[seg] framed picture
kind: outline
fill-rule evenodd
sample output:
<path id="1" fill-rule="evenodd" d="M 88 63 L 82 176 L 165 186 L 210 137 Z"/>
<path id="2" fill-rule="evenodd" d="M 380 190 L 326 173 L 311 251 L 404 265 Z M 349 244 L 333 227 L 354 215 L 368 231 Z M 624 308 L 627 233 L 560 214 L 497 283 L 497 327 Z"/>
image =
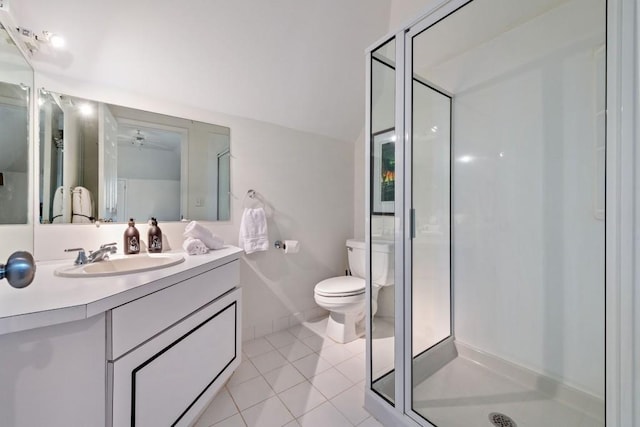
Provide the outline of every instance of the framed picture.
<path id="1" fill-rule="evenodd" d="M 373 162 L 372 169 L 372 215 L 393 215 L 394 211 L 395 195 L 395 129 L 390 129 L 372 135 L 372 158 Z"/>

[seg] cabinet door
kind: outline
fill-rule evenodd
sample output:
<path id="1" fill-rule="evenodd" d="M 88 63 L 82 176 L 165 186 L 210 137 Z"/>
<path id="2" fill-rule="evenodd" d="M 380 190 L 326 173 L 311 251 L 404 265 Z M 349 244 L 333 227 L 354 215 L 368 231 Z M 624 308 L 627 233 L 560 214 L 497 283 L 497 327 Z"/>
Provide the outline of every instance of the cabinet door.
<path id="1" fill-rule="evenodd" d="M 240 339 L 239 335 L 240 293 L 237 289 L 203 308 L 163 333 L 116 361 L 108 364 L 113 395 L 112 406 L 113 426 L 129 425 L 137 427 L 187 425 L 202 411 L 239 364 Z"/>

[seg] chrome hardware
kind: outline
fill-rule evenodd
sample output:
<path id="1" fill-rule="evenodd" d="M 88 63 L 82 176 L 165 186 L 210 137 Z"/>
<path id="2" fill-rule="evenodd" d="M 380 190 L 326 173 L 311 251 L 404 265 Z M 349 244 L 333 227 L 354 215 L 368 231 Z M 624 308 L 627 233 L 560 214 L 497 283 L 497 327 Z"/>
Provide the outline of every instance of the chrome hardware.
<path id="1" fill-rule="evenodd" d="M 78 251 L 78 255 L 74 262 L 75 265 L 82 265 L 87 263 L 87 259 L 84 248 L 71 248 L 69 249 L 65 249 L 64 252 L 71 252 Z"/>
<path id="2" fill-rule="evenodd" d="M 91 263 L 109 259 L 109 255 L 117 252 L 117 246 L 116 248 L 117 243 L 114 242 L 110 243 L 101 245 L 99 249 L 95 251 L 90 252 L 89 256 L 87 258 L 88 262 Z"/>
<path id="3" fill-rule="evenodd" d="M 274 247 L 277 249 L 285 249 L 285 247 L 284 243 L 279 240 L 276 240 L 274 244 Z"/>
<path id="4" fill-rule="evenodd" d="M 101 245 L 99 249 L 95 251 L 90 251 L 88 257 L 83 248 L 77 248 L 65 249 L 65 252 L 69 252 L 78 251 L 78 256 L 74 262 L 74 265 L 80 265 L 97 262 L 108 259 L 110 254 L 113 254 L 117 252 L 117 243 L 114 242 L 110 243 Z"/>
<path id="5" fill-rule="evenodd" d="M 411 239 L 415 239 L 416 237 L 416 218 L 415 209 L 411 208 L 409 214 L 410 212 L 410 233 Z"/>
<path id="6" fill-rule="evenodd" d="M 34 258 L 29 252 L 23 251 L 19 251 L 12 254 L 5 265 L 0 264 L 0 280 L 6 278 L 10 285 L 15 288 L 23 288 L 28 286 L 34 280 L 36 268 Z"/>

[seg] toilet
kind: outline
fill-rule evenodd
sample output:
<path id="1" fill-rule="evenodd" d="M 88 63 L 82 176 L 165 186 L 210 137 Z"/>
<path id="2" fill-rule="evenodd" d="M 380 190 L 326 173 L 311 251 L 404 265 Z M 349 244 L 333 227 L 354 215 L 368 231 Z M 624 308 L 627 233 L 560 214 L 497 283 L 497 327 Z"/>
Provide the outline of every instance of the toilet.
<path id="1" fill-rule="evenodd" d="M 348 261 L 352 276 L 344 276 L 329 278 L 318 283 L 314 289 L 314 297 L 317 304 L 330 312 L 327 326 L 326 335 L 335 341 L 341 343 L 346 343 L 354 340 L 364 334 L 364 320 L 366 303 L 365 292 L 366 262 L 365 241 L 350 239 L 346 243 L 348 251 Z M 393 285 L 394 281 L 394 269 L 393 242 L 381 241 L 373 241 L 372 246 L 372 316 L 377 310 L 377 297 L 381 287 Z"/>

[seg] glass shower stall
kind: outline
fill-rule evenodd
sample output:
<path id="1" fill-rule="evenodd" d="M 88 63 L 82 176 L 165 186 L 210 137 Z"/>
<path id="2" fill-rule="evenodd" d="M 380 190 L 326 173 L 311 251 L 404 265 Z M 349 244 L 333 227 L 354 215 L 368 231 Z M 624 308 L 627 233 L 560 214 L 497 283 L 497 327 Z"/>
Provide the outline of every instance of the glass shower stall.
<path id="1" fill-rule="evenodd" d="M 419 19 L 369 49 L 367 81 L 367 235 L 369 272 L 376 261 L 375 244 L 377 240 L 394 241 L 395 286 L 377 287 L 370 273 L 368 279 L 369 310 L 366 407 L 388 425 L 461 426 L 561 426 L 592 427 L 605 425 L 605 293 L 607 106 L 607 0 L 455 0 L 438 2 Z"/>

